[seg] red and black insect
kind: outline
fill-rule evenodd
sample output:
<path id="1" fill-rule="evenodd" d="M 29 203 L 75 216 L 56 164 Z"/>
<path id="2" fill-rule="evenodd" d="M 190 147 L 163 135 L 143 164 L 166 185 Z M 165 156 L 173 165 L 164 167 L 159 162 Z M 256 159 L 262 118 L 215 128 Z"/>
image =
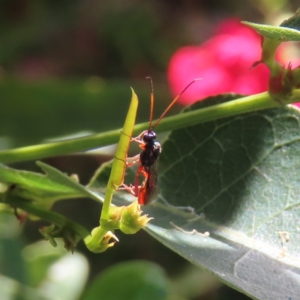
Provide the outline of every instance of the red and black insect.
<path id="1" fill-rule="evenodd" d="M 146 78 L 150 81 L 151 92 L 150 101 L 150 108 L 149 129 L 144 131 L 135 138 L 132 138 L 132 141 L 139 143 L 139 146 L 142 150 L 139 155 L 127 159 L 127 166 L 131 166 L 137 163 L 139 163 L 135 178 L 135 182 L 134 185 L 128 186 L 124 184 L 125 189 L 127 190 L 135 196 L 138 197 L 138 203 L 141 205 L 146 205 L 150 203 L 151 199 L 155 192 L 157 181 L 157 160 L 161 152 L 162 148 L 160 144 L 156 139 L 156 134 L 154 129 L 160 122 L 163 118 L 176 102 L 183 93 L 196 81 L 201 79 L 195 79 L 186 86 L 181 93 L 174 98 L 174 99 L 165 110 L 160 117 L 153 126 L 152 122 L 153 118 L 154 102 L 154 92 L 152 79 L 149 77 Z M 140 186 L 139 181 L 141 174 L 145 178 Z"/>

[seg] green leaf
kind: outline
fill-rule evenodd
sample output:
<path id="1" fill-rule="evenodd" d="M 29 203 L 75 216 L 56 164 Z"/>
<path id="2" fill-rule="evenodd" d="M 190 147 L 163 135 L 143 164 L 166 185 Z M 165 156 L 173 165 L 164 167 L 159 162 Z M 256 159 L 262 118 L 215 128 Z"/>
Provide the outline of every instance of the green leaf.
<path id="1" fill-rule="evenodd" d="M 265 25 L 261 24 L 257 24 L 245 21 L 242 22 L 242 23 L 251 27 L 264 37 L 269 39 L 274 40 L 285 42 L 290 41 L 300 41 L 300 31 L 296 30 L 296 29 L 278 26 Z"/>
<path id="2" fill-rule="evenodd" d="M 172 132 L 163 146 L 159 164 L 159 181 L 160 195 L 171 204 L 166 206 L 159 201 L 144 208 L 145 213 L 154 218 L 147 227 L 147 231 L 161 242 L 193 263 L 214 274 L 221 280 L 234 288 L 243 292 L 255 299 L 298 299 L 300 292 L 299 280 L 300 266 L 299 262 L 300 254 L 300 209 L 300 132 L 299 128 L 300 120 L 299 109 L 290 106 L 241 115 L 190 127 Z M 192 109 L 230 100 L 235 96 L 230 95 L 222 97 L 213 97 L 193 105 Z M 176 205 L 194 209 L 194 213 L 177 208 Z M 210 232 L 208 237 L 200 233 Z"/>
<path id="3" fill-rule="evenodd" d="M 65 247 L 70 250 L 74 248 L 80 238 L 83 238 L 89 235 L 89 232 L 82 226 L 57 213 L 48 210 L 51 205 L 55 200 L 73 197 L 90 197 L 98 202 L 102 202 L 102 198 L 97 194 L 84 187 L 73 179 L 54 168 L 42 162 L 36 162 L 47 174 L 47 176 L 25 171 L 17 171 L 3 166 L 1 173 L 5 181 L 9 185 L 5 193 L 0 194 L 0 199 L 2 202 L 23 210 L 30 214 L 31 216 L 35 216 L 54 224 L 40 229 L 41 233 L 55 245 L 54 237 L 62 237 L 65 242 Z"/>
<path id="4" fill-rule="evenodd" d="M 162 268 L 155 264 L 144 261 L 136 261 L 130 262 L 120 263 L 103 272 L 100 276 L 96 278 L 83 297 L 83 300 L 91 300 L 98 299 L 113 300 L 117 299 L 128 300 L 163 300 L 167 299 L 167 280 Z"/>
<path id="5" fill-rule="evenodd" d="M 63 173 L 57 169 L 46 164 L 42 162 L 37 162 L 37 164 L 47 175 L 49 179 L 66 187 L 75 191 L 82 196 L 89 197 L 98 202 L 103 202 L 103 199 L 97 194 L 91 191 L 90 190 Z"/>
<path id="6" fill-rule="evenodd" d="M 17 170 L 12 168 L 7 167 L 3 165 L 0 165 L 0 182 L 7 184 L 13 194 L 35 202 L 37 204 L 41 205 L 41 206 L 50 208 L 55 201 L 63 199 L 83 197 L 84 194 L 70 186 L 65 185 L 65 182 L 60 181 L 53 177 L 51 178 L 41 174 L 28 171 Z M 69 179 L 71 181 L 75 181 L 70 178 Z"/>

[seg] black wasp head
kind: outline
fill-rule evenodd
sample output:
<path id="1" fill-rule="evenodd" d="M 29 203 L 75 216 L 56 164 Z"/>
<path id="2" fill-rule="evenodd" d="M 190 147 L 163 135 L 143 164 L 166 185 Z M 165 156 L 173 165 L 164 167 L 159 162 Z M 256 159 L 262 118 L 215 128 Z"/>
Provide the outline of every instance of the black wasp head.
<path id="1" fill-rule="evenodd" d="M 146 143 L 150 142 L 156 139 L 156 133 L 151 129 L 149 129 L 143 136 L 143 141 Z"/>

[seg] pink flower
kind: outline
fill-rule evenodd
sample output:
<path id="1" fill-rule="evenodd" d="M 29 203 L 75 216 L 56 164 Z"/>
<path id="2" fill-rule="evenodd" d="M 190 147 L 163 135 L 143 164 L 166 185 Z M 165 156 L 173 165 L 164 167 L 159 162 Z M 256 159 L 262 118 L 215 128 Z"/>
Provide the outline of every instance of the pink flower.
<path id="1" fill-rule="evenodd" d="M 261 59 L 261 36 L 252 29 L 240 23 L 240 20 L 234 19 L 230 19 L 223 22 L 216 28 L 214 36 L 207 41 L 200 45 L 190 45 L 181 48 L 174 53 L 170 60 L 168 70 L 168 78 L 171 90 L 174 96 L 178 95 L 186 85 L 195 78 L 201 78 L 203 80 L 194 84 L 181 96 L 179 101 L 183 104 L 189 104 L 193 102 L 210 96 L 228 92 L 242 93 L 248 95 L 263 92 L 268 89 L 269 70 L 264 64 L 260 64 L 252 68 L 253 63 Z M 284 55 L 282 55 L 283 51 L 278 51 L 277 59 L 282 62 Z"/>

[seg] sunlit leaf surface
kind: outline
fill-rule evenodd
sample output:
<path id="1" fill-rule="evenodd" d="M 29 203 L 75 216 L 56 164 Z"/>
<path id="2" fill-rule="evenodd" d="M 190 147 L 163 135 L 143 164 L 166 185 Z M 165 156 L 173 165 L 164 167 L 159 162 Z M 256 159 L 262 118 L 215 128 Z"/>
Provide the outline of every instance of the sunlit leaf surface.
<path id="1" fill-rule="evenodd" d="M 163 152 L 160 159 L 159 183 L 160 191 L 158 197 L 162 197 L 172 205 L 189 207 L 190 211 L 163 205 L 160 201 L 144 208 L 145 212 L 155 218 L 148 227 L 147 231 L 167 246 L 197 265 L 215 274 L 221 280 L 233 287 L 258 299 L 296 299 L 300 294 L 300 256 L 299 211 L 300 197 L 300 148 L 299 111 L 292 107 L 267 110 L 220 120 L 172 132 L 163 146 Z M 193 108 L 230 99 L 230 95 L 223 99 L 215 97 L 196 104 Z M 205 236 L 205 231 L 211 235 Z"/>

